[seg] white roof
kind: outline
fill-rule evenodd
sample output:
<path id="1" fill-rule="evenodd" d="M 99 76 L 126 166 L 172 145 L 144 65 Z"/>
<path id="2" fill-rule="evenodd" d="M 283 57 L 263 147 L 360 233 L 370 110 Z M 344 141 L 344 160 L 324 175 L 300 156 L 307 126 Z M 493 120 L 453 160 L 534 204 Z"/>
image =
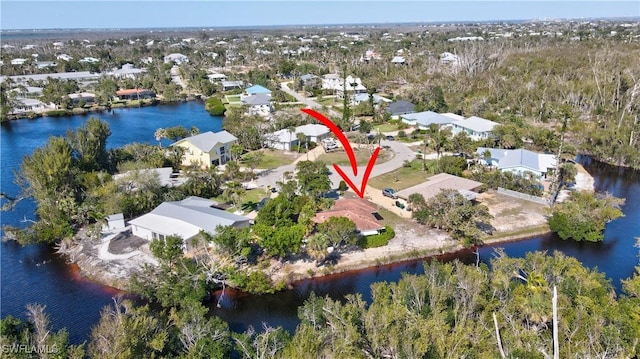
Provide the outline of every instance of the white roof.
<path id="1" fill-rule="evenodd" d="M 303 133 L 308 137 L 315 137 L 320 136 L 326 134 L 330 132 L 329 128 L 323 125 L 317 124 L 309 124 L 305 125 L 296 127 L 295 132 L 296 133 Z"/>
<path id="2" fill-rule="evenodd" d="M 455 120 L 463 120 L 466 118 L 463 116 L 452 113 L 444 113 L 441 115 L 446 116 Z"/>
<path id="3" fill-rule="evenodd" d="M 472 130 L 476 132 L 488 132 L 492 131 L 495 126 L 499 125 L 498 123 L 479 117 L 473 116 L 463 120 L 459 120 L 453 123 L 455 125 L 464 128 Z"/>
<path id="4" fill-rule="evenodd" d="M 215 235 L 217 226 L 232 226 L 239 225 L 244 223 L 248 224 L 251 219 L 231 213 L 216 208 L 210 207 L 216 203 L 210 200 L 198 197 L 189 197 L 181 201 L 164 202 L 149 213 L 130 221 L 128 223 L 166 235 L 178 235 L 184 239 L 190 238 L 196 235 L 202 230 Z"/>
<path id="5" fill-rule="evenodd" d="M 291 131 L 288 129 L 282 129 L 275 132 L 267 134 L 265 136 L 268 141 L 280 143 L 289 143 L 297 140 L 297 138 L 295 134 L 296 132 Z"/>

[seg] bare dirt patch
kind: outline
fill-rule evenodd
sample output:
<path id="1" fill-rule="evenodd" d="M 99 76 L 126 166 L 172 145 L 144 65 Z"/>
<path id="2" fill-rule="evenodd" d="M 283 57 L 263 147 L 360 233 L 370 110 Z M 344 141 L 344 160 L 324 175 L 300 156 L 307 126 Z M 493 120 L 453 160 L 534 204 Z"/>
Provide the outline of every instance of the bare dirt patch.
<path id="1" fill-rule="evenodd" d="M 490 214 L 494 217 L 491 221 L 491 225 L 495 228 L 496 232 L 507 232 L 520 231 L 527 228 L 543 227 L 547 223 L 546 210 L 549 206 L 500 194 L 494 191 L 489 191 L 481 194 L 478 198 L 478 201 L 487 206 Z"/>

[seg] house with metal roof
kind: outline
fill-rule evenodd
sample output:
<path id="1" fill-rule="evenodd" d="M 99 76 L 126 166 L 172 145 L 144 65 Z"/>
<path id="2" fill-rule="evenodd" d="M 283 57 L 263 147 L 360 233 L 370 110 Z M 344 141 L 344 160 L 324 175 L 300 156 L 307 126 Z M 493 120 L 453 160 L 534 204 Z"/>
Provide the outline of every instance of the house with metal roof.
<path id="1" fill-rule="evenodd" d="M 228 91 L 234 89 L 239 89 L 243 87 L 244 86 L 244 82 L 242 81 L 223 81 L 225 80 L 221 81 L 223 91 Z"/>
<path id="2" fill-rule="evenodd" d="M 248 107 L 248 113 L 251 115 L 256 115 L 265 117 L 269 116 L 272 111 L 273 113 L 273 108 L 271 100 L 271 95 L 262 93 L 253 95 L 245 96 L 241 98 L 241 102 Z"/>
<path id="3" fill-rule="evenodd" d="M 431 124 L 435 124 L 439 126 L 448 125 L 456 121 L 451 118 L 437 113 L 432 111 L 421 112 L 401 115 L 402 122 L 406 123 L 412 126 L 415 126 L 422 129 L 427 129 Z"/>
<path id="4" fill-rule="evenodd" d="M 468 179 L 444 173 L 441 173 L 430 177 L 424 182 L 406 189 L 396 192 L 397 196 L 403 200 L 407 200 L 411 194 L 418 193 L 422 195 L 427 200 L 435 196 L 444 189 L 456 190 L 467 199 L 472 200 L 476 198 L 477 194 L 475 190 L 482 186 L 482 182 L 475 181 Z"/>
<path id="5" fill-rule="evenodd" d="M 262 86 L 258 85 L 255 85 L 250 87 L 245 90 L 245 94 L 248 96 L 260 94 L 265 94 L 269 95 L 271 94 L 271 90 Z"/>
<path id="6" fill-rule="evenodd" d="M 184 240 L 183 249 L 187 250 L 191 249 L 192 239 L 204 231 L 212 235 L 216 235 L 218 226 L 226 227 L 230 226 L 238 228 L 249 227 L 251 222 L 249 218 L 224 211 L 213 207 L 216 202 L 203 198 L 193 196 L 179 201 L 164 202 L 149 213 L 129 221 L 132 228 L 132 234 L 141 238 L 149 240 L 158 239 L 164 240 L 167 236 L 179 236 Z"/>
<path id="7" fill-rule="evenodd" d="M 493 166 L 502 171 L 508 171 L 522 176 L 528 172 L 533 173 L 539 179 L 546 176 L 549 171 L 555 169 L 556 163 L 556 156 L 552 154 L 542 154 L 523 149 L 500 149 L 479 147 L 476 152 L 480 158 L 480 162 L 486 165 Z"/>
<path id="8" fill-rule="evenodd" d="M 193 136 L 182 139 L 170 145 L 173 146 L 178 146 L 185 149 L 182 162 L 183 166 L 198 166 L 206 168 L 213 166 L 222 165 L 231 159 L 230 150 L 232 145 L 237 142 L 237 137 L 224 130 L 216 133 L 209 131 Z"/>
<path id="9" fill-rule="evenodd" d="M 172 53 L 165 56 L 164 57 L 164 63 L 169 63 L 173 62 L 174 64 L 178 65 L 189 62 L 189 60 L 187 56 L 183 54 L 177 53 Z"/>
<path id="10" fill-rule="evenodd" d="M 328 127 L 320 124 L 306 124 L 308 125 L 299 126 L 295 128 L 295 133 L 303 133 L 307 138 L 307 142 L 312 142 L 319 143 L 323 139 L 329 137 L 330 131 Z"/>
<path id="11" fill-rule="evenodd" d="M 458 120 L 452 123 L 453 133 L 454 135 L 458 133 L 463 131 L 467 133 L 471 139 L 475 140 L 486 139 L 492 137 L 492 131 L 495 126 L 499 125 L 498 123 L 479 117 L 473 116 L 466 119 Z"/>

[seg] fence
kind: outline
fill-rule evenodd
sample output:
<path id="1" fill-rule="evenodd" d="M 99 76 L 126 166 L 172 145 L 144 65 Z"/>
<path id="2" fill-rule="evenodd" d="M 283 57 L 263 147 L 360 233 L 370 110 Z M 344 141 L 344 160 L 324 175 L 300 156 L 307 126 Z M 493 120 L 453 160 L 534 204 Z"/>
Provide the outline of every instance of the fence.
<path id="1" fill-rule="evenodd" d="M 548 205 L 550 201 L 544 198 L 538 197 L 523 193 L 498 187 L 498 193 L 517 198 L 533 202 Z"/>

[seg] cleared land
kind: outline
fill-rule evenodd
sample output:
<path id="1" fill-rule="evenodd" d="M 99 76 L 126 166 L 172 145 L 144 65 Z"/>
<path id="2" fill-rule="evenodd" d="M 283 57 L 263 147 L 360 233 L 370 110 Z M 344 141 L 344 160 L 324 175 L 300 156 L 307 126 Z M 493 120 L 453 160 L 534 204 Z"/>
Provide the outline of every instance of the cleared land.
<path id="1" fill-rule="evenodd" d="M 316 159 L 318 161 L 322 161 L 328 164 L 333 164 L 335 163 L 341 166 L 347 166 L 351 164 L 346 153 L 344 150 L 340 149 L 333 152 L 323 154 Z M 358 165 L 362 166 L 366 165 L 371 157 L 370 151 L 364 148 L 355 148 L 354 152 Z M 393 156 L 393 152 L 385 149 L 381 149 L 375 164 L 380 164 L 389 161 Z"/>
<path id="2" fill-rule="evenodd" d="M 300 154 L 281 150 L 264 149 L 253 152 L 262 152 L 262 157 L 255 168 L 261 169 L 273 169 L 282 166 L 291 164 Z M 246 153 L 243 157 L 248 155 Z"/>
<path id="3" fill-rule="evenodd" d="M 422 169 L 423 165 L 421 160 L 413 160 L 410 167 L 401 167 L 396 170 L 392 171 L 370 179 L 368 184 L 373 187 L 380 189 L 388 187 L 394 188 L 396 190 L 400 190 L 408 188 L 423 182 L 431 175 Z"/>

